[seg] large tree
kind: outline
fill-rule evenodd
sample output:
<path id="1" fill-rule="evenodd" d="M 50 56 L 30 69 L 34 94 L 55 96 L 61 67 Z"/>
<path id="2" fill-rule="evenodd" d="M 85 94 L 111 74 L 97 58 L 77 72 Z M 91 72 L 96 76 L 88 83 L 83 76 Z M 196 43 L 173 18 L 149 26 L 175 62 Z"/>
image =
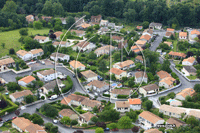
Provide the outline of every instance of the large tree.
<path id="1" fill-rule="evenodd" d="M 15 13 L 16 13 L 17 7 L 17 6 L 14 1 L 10 0 L 11 1 L 6 1 L 6 3 L 2 9 L 2 12 Z"/>
<path id="2" fill-rule="evenodd" d="M 127 116 L 124 116 L 120 118 L 118 122 L 118 123 L 122 129 L 128 129 L 132 127 L 132 123 L 131 119 Z"/>

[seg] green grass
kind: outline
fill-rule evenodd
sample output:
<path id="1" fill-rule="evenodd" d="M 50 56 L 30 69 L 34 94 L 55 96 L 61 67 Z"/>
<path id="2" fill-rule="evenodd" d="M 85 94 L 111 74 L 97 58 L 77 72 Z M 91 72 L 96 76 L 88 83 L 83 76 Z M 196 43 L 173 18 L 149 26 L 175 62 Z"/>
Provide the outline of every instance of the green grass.
<path id="1" fill-rule="evenodd" d="M 10 129 L 4 126 L 2 126 L 1 128 L 0 126 L 0 130 L 5 131 L 9 130 Z"/>
<path id="2" fill-rule="evenodd" d="M 187 78 L 191 80 L 194 80 L 198 77 L 196 76 L 192 76 L 194 75 L 190 76 L 187 76 Z"/>
<path id="3" fill-rule="evenodd" d="M 178 65 L 180 61 L 178 60 L 173 60 L 174 64 L 177 65 Z"/>
<path id="4" fill-rule="evenodd" d="M 173 42 L 173 51 L 176 52 L 177 50 L 177 45 L 178 41 L 176 40 L 174 41 Z"/>
<path id="5" fill-rule="evenodd" d="M 18 30 L 14 30 L 5 32 L 0 32 L 0 44 L 1 46 L 1 43 L 5 43 L 5 48 L 2 48 L 0 45 L 1 49 L 0 47 L 0 57 L 4 56 L 8 54 L 9 54 L 9 50 L 10 48 L 14 48 L 16 52 L 17 51 L 21 48 L 21 44 L 22 43 L 18 42 L 18 40 L 20 37 L 19 30 L 21 29 L 16 29 Z M 48 34 L 49 30 L 50 29 L 46 29 L 36 30 L 32 28 L 28 28 L 28 31 L 29 35 L 44 34 Z"/>

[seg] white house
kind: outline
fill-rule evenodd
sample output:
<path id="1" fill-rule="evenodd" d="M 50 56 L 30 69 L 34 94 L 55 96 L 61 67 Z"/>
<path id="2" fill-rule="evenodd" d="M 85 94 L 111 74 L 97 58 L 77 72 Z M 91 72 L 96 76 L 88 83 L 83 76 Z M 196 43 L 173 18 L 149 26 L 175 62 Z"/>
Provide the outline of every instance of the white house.
<path id="1" fill-rule="evenodd" d="M 89 124 L 91 122 L 91 118 L 95 116 L 95 115 L 89 112 L 83 114 L 81 114 L 78 120 L 78 122 L 81 126 L 83 123 Z"/>
<path id="2" fill-rule="evenodd" d="M 97 80 L 97 76 L 99 76 L 97 74 L 90 70 L 85 71 L 81 72 L 81 73 L 87 81 L 88 82 L 90 82 L 94 80 Z"/>
<path id="3" fill-rule="evenodd" d="M 30 15 L 26 16 L 26 21 L 29 23 L 33 23 L 34 21 L 34 16 L 33 15 Z"/>
<path id="4" fill-rule="evenodd" d="M 73 70 L 77 69 L 81 70 L 85 70 L 86 66 L 80 62 L 78 61 L 72 60 L 74 61 L 71 61 L 69 62 L 71 70 L 72 69 Z"/>
<path id="5" fill-rule="evenodd" d="M 45 43 L 50 41 L 49 37 L 41 36 L 36 35 L 34 38 L 34 40 L 36 40 L 40 43 Z"/>
<path id="6" fill-rule="evenodd" d="M 117 68 L 123 70 L 129 69 L 135 67 L 135 63 L 131 60 L 125 60 L 127 61 L 115 63 L 113 66 L 113 68 Z"/>
<path id="7" fill-rule="evenodd" d="M 61 104 L 70 105 L 78 106 L 83 105 L 81 103 L 84 99 L 88 99 L 90 98 L 81 95 L 71 94 L 69 95 L 68 96 L 63 98 L 61 102 Z"/>
<path id="8" fill-rule="evenodd" d="M 52 92 L 54 92 L 55 87 L 58 86 L 60 87 L 60 85 L 63 85 L 61 80 L 59 79 L 57 80 L 54 80 L 49 82 L 44 85 L 39 89 L 41 93 L 46 94 L 47 94 L 51 91 Z M 58 84 L 57 83 L 58 80 Z"/>
<path id="9" fill-rule="evenodd" d="M 58 75 L 57 71 L 56 73 L 55 70 L 51 69 L 49 70 L 45 70 L 37 72 L 37 77 L 38 75 L 39 79 L 46 82 L 56 79 L 56 78 Z"/>
<path id="10" fill-rule="evenodd" d="M 149 29 L 155 29 L 153 28 L 157 29 L 161 29 L 162 28 L 162 24 L 161 23 L 157 23 L 153 22 L 149 24 Z"/>
<path id="11" fill-rule="evenodd" d="M 167 77 L 163 79 L 160 81 L 159 82 L 159 87 L 163 87 L 167 89 L 172 88 L 173 87 L 176 80 L 175 78 L 174 80 L 174 78 L 170 76 L 171 77 Z"/>
<path id="12" fill-rule="evenodd" d="M 13 58 L 4 58 L 6 59 L 1 59 L 0 62 L 0 72 L 1 72 L 5 71 L 9 69 L 8 67 L 15 66 L 15 60 L 14 62 Z"/>
<path id="13" fill-rule="evenodd" d="M 80 42 L 71 48 L 75 51 L 78 49 L 80 51 L 86 51 L 86 50 L 90 51 L 96 48 L 96 45 L 90 42 L 85 41 L 81 41 L 83 42 Z"/>
<path id="14" fill-rule="evenodd" d="M 59 113 L 59 117 L 62 118 L 65 116 L 67 116 L 72 120 L 78 120 L 79 117 L 78 116 L 73 110 L 69 109 L 62 109 Z"/>
<path id="15" fill-rule="evenodd" d="M 138 83 L 136 84 L 143 82 L 147 83 L 148 79 L 147 74 L 145 72 L 141 71 L 140 72 L 136 72 L 135 75 L 135 83 Z"/>
<path id="16" fill-rule="evenodd" d="M 31 49 L 33 50 L 29 51 L 32 55 L 32 58 L 37 58 L 38 56 L 41 57 L 44 53 L 45 52 L 41 49 Z"/>
<path id="17" fill-rule="evenodd" d="M 58 40 L 62 39 L 60 37 L 63 33 L 64 32 L 58 31 L 53 33 L 56 35 L 56 39 Z"/>
<path id="18" fill-rule="evenodd" d="M 195 94 L 195 90 L 191 88 L 187 88 L 181 91 L 182 92 L 177 93 L 175 98 L 181 100 L 185 100 L 186 96 L 190 96 L 191 97 Z"/>
<path id="19" fill-rule="evenodd" d="M 25 96 L 29 95 L 33 95 L 33 93 L 29 90 L 24 90 L 20 92 L 16 92 L 9 95 L 9 98 L 14 102 L 19 102 L 19 103 L 23 101 Z"/>
<path id="20" fill-rule="evenodd" d="M 143 86 L 139 88 L 139 93 L 144 95 L 145 98 L 148 94 L 154 94 L 158 92 L 159 91 L 159 87 L 155 84 L 148 84 L 150 85 Z"/>
<path id="21" fill-rule="evenodd" d="M 18 79 L 18 84 L 25 87 L 30 84 L 33 83 L 31 82 L 37 80 L 32 76 L 27 76 L 23 78 L 19 80 Z"/>
<path id="22" fill-rule="evenodd" d="M 107 20 L 101 20 L 100 22 L 100 26 L 108 26 L 109 21 Z"/>
<path id="23" fill-rule="evenodd" d="M 108 28 L 114 29 L 115 27 L 115 23 L 109 23 L 108 26 Z"/>
<path id="24" fill-rule="evenodd" d="M 116 101 L 115 104 L 115 109 L 120 112 L 122 113 L 127 112 L 131 111 L 130 110 L 130 106 L 128 101 Z"/>
<path id="25" fill-rule="evenodd" d="M 115 31 L 117 32 L 121 32 L 119 31 L 123 28 L 123 24 L 122 26 L 115 26 Z"/>
<path id="26" fill-rule="evenodd" d="M 101 92 L 103 92 L 109 90 L 109 84 L 103 81 L 95 80 L 92 81 L 86 85 L 86 88 L 89 89 L 93 89 L 93 91 L 96 91 L 100 93 Z"/>
<path id="27" fill-rule="evenodd" d="M 189 34 L 189 39 L 192 41 L 194 41 L 195 38 L 198 37 L 198 36 L 200 33 L 199 31 L 195 29 L 196 30 L 192 30 Z"/>
<path id="28" fill-rule="evenodd" d="M 142 111 L 144 112 L 140 113 L 138 117 L 139 123 L 146 127 L 148 129 L 153 128 L 151 127 L 155 127 L 159 124 L 163 124 L 165 121 L 165 120 L 154 114 L 148 111 Z"/>
<path id="29" fill-rule="evenodd" d="M 194 57 L 190 57 L 186 59 L 185 58 L 182 62 L 182 65 L 189 66 L 191 66 L 195 64 L 196 62 L 196 61 Z"/>
<path id="30" fill-rule="evenodd" d="M 61 61 L 67 61 L 67 63 L 70 59 L 70 56 L 65 54 L 59 53 L 52 53 L 50 57 L 50 59 L 54 60 L 55 62 L 56 58 L 57 55 L 57 59 Z"/>
<path id="31" fill-rule="evenodd" d="M 20 58 L 25 61 L 31 60 L 32 58 L 32 54 L 31 53 L 24 50 L 20 50 L 16 52 L 16 55 Z"/>
<path id="32" fill-rule="evenodd" d="M 52 45 L 55 47 L 59 47 L 57 46 L 62 47 L 69 47 L 70 46 L 70 42 L 69 41 L 65 41 L 57 42 L 59 41 L 54 41 Z"/>
<path id="33" fill-rule="evenodd" d="M 82 109 L 88 111 L 92 111 L 95 106 L 98 108 L 96 109 L 100 109 L 101 107 L 101 102 L 100 101 L 88 99 L 84 99 L 81 103 L 81 105 Z"/>
<path id="34" fill-rule="evenodd" d="M 123 76 L 124 77 L 127 77 L 127 72 L 123 70 L 116 68 L 111 68 L 110 71 L 110 73 L 115 75 L 115 78 L 121 80 Z"/>
<path id="35" fill-rule="evenodd" d="M 117 48 L 111 45 L 105 45 L 107 46 L 103 46 L 101 47 L 96 49 L 94 52 L 97 56 L 98 57 L 105 54 L 110 54 L 110 52 L 114 51 L 116 48 L 117 50 Z"/>
<path id="36" fill-rule="evenodd" d="M 183 40 L 181 39 L 187 39 L 187 32 L 180 32 L 179 35 L 179 39 Z"/>
<path id="37" fill-rule="evenodd" d="M 127 95 L 127 98 L 129 96 L 132 91 L 131 89 L 118 89 L 120 88 L 111 90 L 110 94 L 111 98 L 117 98 L 119 94 L 120 95 Z"/>
<path id="38" fill-rule="evenodd" d="M 128 99 L 129 105 L 130 105 L 130 109 L 135 110 L 140 110 L 141 109 L 141 105 L 142 103 L 141 99 L 137 98 L 133 98 L 135 99 Z"/>
<path id="39" fill-rule="evenodd" d="M 195 67 L 191 66 L 183 66 L 182 70 L 181 70 L 185 76 L 190 76 L 191 75 L 195 76 L 197 74 L 196 71 L 197 71 Z"/>
<path id="40" fill-rule="evenodd" d="M 80 37 L 83 37 L 85 35 L 85 31 L 83 30 L 71 30 L 71 34 L 76 33 L 74 34 Z"/>
<path id="41" fill-rule="evenodd" d="M 112 39 L 117 42 L 117 43 L 122 42 L 124 41 L 124 37 L 118 36 L 114 36 L 116 35 L 112 36 Z"/>

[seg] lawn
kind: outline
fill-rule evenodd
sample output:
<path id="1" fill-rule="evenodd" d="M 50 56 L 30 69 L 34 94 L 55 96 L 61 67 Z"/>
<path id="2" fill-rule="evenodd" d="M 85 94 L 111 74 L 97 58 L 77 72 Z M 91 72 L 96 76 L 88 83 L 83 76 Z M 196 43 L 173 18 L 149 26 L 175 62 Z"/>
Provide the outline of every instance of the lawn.
<path id="1" fill-rule="evenodd" d="M 178 65 L 180 61 L 179 60 L 175 60 L 172 62 L 176 65 Z"/>
<path id="2" fill-rule="evenodd" d="M 176 40 L 174 41 L 173 42 L 173 51 L 176 52 L 177 50 L 177 42 L 179 41 Z"/>
<path id="3" fill-rule="evenodd" d="M 5 43 L 5 48 L 3 48 L 0 46 L 1 47 L 0 50 L 0 57 L 7 55 L 9 53 L 9 49 L 12 48 L 16 49 L 14 50 L 16 51 L 20 49 L 21 47 L 21 43 L 17 41 L 19 40 L 18 39 L 20 38 L 19 30 L 21 29 L 16 29 L 18 30 L 14 30 L 5 32 L 0 32 L 0 41 L 1 43 Z M 49 29 L 34 30 L 33 28 L 28 28 L 29 32 L 28 30 L 29 35 L 44 34 L 48 34 L 49 30 Z"/>
<path id="4" fill-rule="evenodd" d="M 187 78 L 191 80 L 194 80 L 198 77 L 191 75 L 193 76 L 187 76 Z"/>

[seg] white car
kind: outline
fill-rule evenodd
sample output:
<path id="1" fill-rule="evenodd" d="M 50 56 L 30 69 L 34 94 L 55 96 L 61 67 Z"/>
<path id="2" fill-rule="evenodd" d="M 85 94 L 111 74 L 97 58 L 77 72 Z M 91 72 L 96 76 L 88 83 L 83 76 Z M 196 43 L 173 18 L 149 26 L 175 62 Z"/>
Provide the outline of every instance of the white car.
<path id="1" fill-rule="evenodd" d="M 55 119 L 54 118 L 53 123 L 57 124 L 58 122 L 59 121 Z"/>

